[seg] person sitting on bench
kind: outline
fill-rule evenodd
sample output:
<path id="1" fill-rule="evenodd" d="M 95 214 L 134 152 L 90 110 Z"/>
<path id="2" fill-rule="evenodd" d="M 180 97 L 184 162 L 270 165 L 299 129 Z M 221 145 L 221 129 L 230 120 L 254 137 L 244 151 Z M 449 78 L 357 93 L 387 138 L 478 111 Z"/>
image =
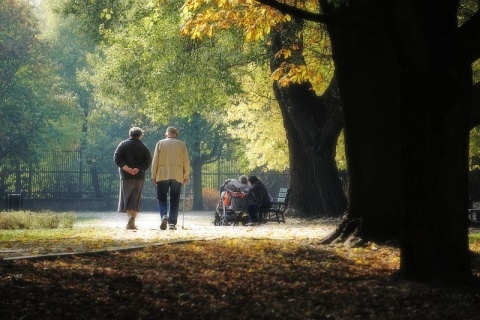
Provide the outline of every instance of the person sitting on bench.
<path id="1" fill-rule="evenodd" d="M 248 182 L 250 187 L 245 191 L 253 197 L 253 203 L 249 204 L 246 209 L 247 213 L 250 218 L 250 222 L 245 225 L 253 225 L 256 223 L 262 223 L 262 210 L 266 210 L 271 208 L 271 204 L 272 200 L 270 195 L 261 180 L 256 177 L 253 175 L 248 177 Z"/>
<path id="2" fill-rule="evenodd" d="M 243 175 L 239 176 L 238 180 L 234 179 L 227 179 L 224 184 L 220 187 L 220 192 L 222 192 L 226 190 L 229 190 L 235 192 L 245 192 L 245 190 L 249 187 L 248 183 L 248 179 L 246 175 Z"/>

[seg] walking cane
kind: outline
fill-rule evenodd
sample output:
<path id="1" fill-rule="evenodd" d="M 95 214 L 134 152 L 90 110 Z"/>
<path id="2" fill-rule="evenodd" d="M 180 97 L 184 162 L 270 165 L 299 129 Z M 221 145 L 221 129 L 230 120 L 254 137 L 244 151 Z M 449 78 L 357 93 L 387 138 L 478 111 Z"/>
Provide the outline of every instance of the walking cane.
<path id="1" fill-rule="evenodd" d="M 182 229 L 184 229 L 184 225 L 185 209 L 185 193 L 186 195 L 185 188 L 186 190 L 185 185 L 183 185 L 183 210 L 182 225 Z"/>

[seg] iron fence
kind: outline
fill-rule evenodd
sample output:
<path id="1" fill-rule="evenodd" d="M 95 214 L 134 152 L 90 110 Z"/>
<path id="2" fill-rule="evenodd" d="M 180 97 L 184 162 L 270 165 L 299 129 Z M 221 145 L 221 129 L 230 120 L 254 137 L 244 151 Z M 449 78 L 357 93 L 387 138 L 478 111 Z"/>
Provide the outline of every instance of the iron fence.
<path id="1" fill-rule="evenodd" d="M 119 187 L 118 169 L 114 163 L 112 157 L 108 157 L 92 160 L 82 155 L 81 151 L 50 151 L 41 156 L 41 160 L 35 163 L 3 161 L 0 165 L 0 194 L 7 192 L 23 192 L 26 198 L 39 199 L 117 199 Z M 214 163 L 202 166 L 202 189 L 217 189 L 226 179 L 235 178 L 242 174 L 246 174 L 235 161 L 223 159 Z M 259 176 L 272 194 L 276 194 L 279 188 L 289 185 L 289 172 L 258 172 L 254 174 Z M 147 178 L 145 185 L 143 198 L 156 198 L 156 193 L 153 185 Z M 193 193 L 193 183 L 186 186 L 186 194 L 191 197 Z"/>

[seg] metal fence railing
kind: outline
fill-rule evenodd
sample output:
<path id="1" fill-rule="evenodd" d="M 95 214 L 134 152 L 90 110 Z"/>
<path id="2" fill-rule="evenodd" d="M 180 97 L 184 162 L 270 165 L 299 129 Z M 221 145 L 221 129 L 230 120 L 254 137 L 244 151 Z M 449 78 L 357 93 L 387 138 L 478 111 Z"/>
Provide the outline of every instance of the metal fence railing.
<path id="1" fill-rule="evenodd" d="M 118 198 L 119 183 L 118 170 L 111 157 L 105 157 L 105 159 L 85 160 L 80 151 L 53 151 L 45 153 L 35 164 L 26 162 L 14 163 L 7 161 L 0 163 L 0 193 L 11 192 L 23 192 L 26 198 L 49 199 L 90 199 L 94 198 L 113 199 Z M 218 162 L 206 165 L 202 169 L 202 189 L 217 189 L 226 179 L 235 178 L 244 173 L 234 161 L 221 160 Z M 257 173 L 272 194 L 277 193 L 279 188 L 289 185 L 289 172 L 280 173 L 276 172 Z M 144 198 L 156 198 L 154 185 L 147 179 L 143 194 Z M 191 197 L 193 184 L 189 184 L 186 189 L 186 193 Z"/>

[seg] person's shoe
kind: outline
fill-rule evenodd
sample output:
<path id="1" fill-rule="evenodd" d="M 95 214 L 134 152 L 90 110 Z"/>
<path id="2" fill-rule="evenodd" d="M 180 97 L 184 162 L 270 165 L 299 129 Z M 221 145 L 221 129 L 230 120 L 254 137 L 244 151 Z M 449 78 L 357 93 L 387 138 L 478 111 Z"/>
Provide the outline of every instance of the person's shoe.
<path id="1" fill-rule="evenodd" d="M 128 230 L 137 230 L 137 227 L 135 225 L 135 220 L 132 216 L 128 221 L 126 228 Z"/>
<path id="2" fill-rule="evenodd" d="M 167 216 L 164 216 L 161 223 L 160 228 L 161 230 L 165 230 L 167 226 L 168 222 L 168 220 Z"/>
<path id="3" fill-rule="evenodd" d="M 253 226 L 256 224 L 252 222 L 249 222 L 244 225 L 246 226 Z"/>
<path id="4" fill-rule="evenodd" d="M 177 230 L 176 226 L 172 224 L 169 226 L 169 230 Z"/>

